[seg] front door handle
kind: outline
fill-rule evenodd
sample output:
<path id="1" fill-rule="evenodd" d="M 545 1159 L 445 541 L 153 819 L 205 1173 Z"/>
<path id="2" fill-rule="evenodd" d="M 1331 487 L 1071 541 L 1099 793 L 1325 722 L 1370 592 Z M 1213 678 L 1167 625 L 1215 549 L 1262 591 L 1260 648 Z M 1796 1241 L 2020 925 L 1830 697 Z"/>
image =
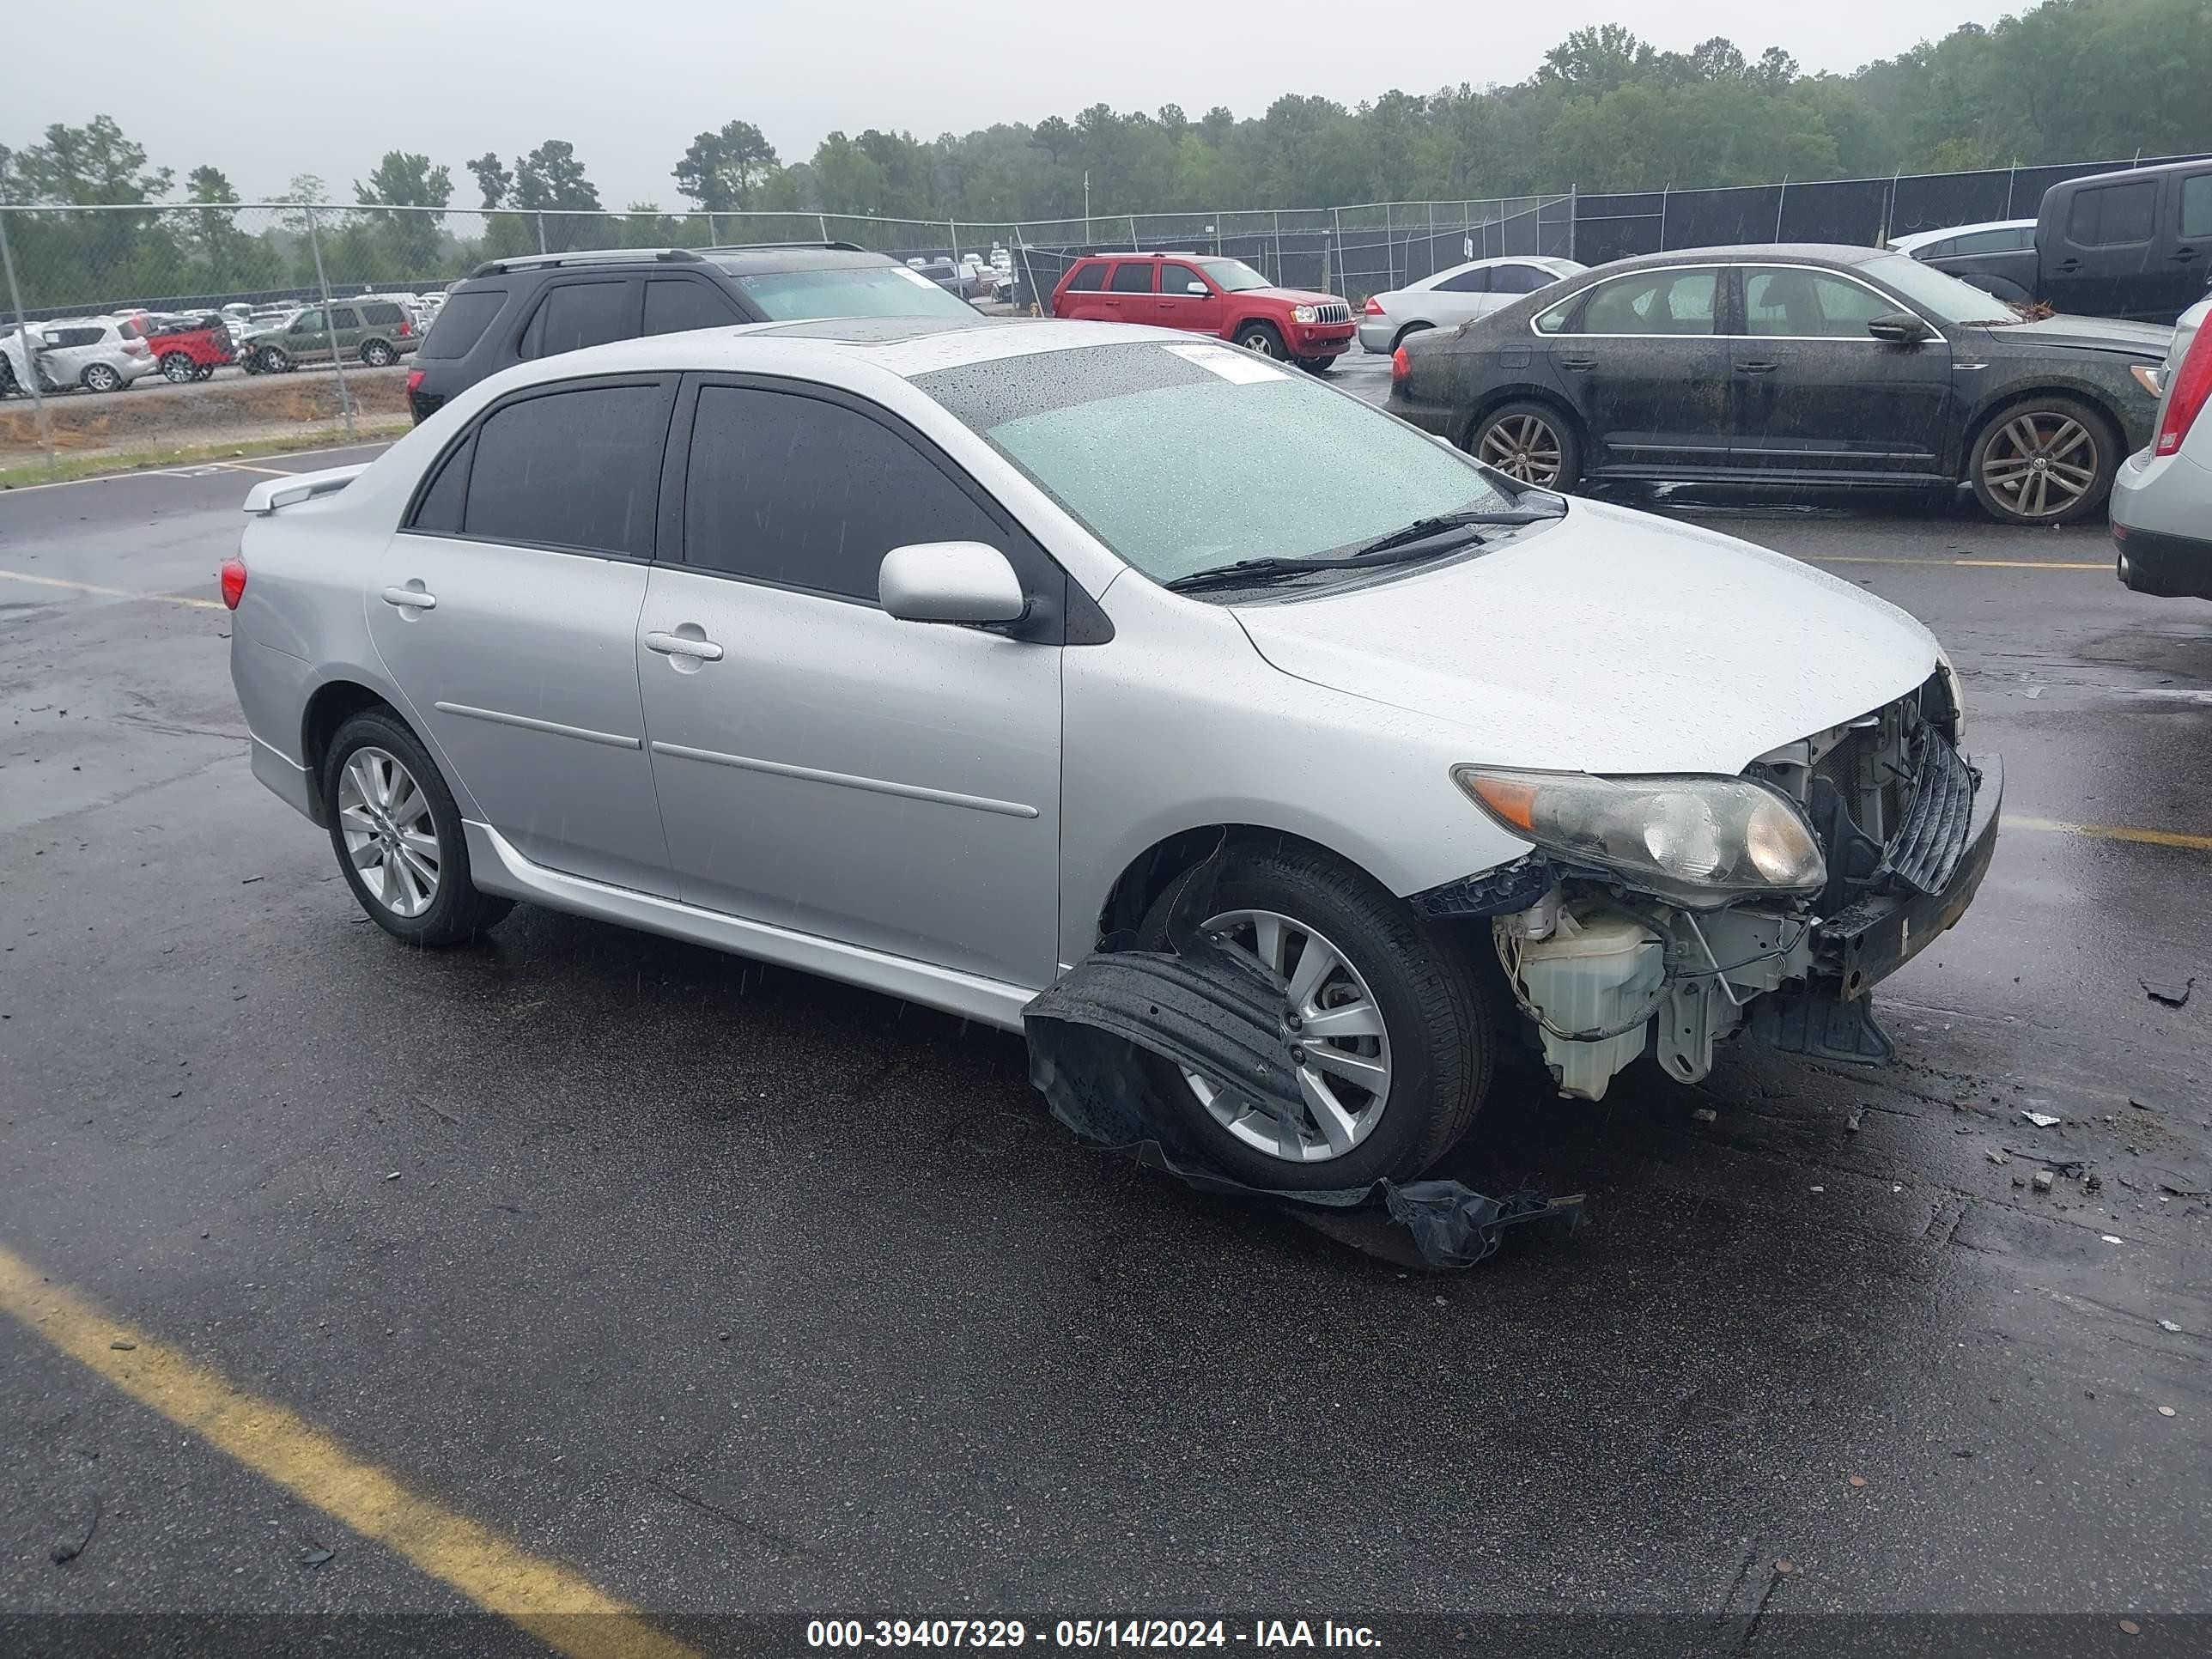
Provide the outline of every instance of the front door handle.
<path id="1" fill-rule="evenodd" d="M 717 643 L 701 637 L 690 637 L 679 633 L 650 631 L 643 636 L 647 649 L 661 654 L 706 662 L 720 661 L 724 654 L 723 648 Z"/>
<path id="2" fill-rule="evenodd" d="M 1762 374 L 1772 372 L 1778 367 L 1778 363 L 1772 361 L 1737 362 L 1734 366 L 1737 373 L 1747 374 Z"/>
<path id="3" fill-rule="evenodd" d="M 425 611 L 434 609 L 437 602 L 434 596 L 428 592 L 418 581 L 406 586 L 386 586 L 382 591 L 381 596 L 385 602 L 396 607 L 407 610 Z"/>
<path id="4" fill-rule="evenodd" d="M 2168 257 L 2173 261 L 2185 263 L 2191 261 L 2197 257 L 2196 248 L 2185 246 Z"/>
<path id="5" fill-rule="evenodd" d="M 2081 262 L 2078 258 L 2069 258 L 2056 265 L 2053 270 L 2059 273 L 2071 273 L 2080 269 Z"/>

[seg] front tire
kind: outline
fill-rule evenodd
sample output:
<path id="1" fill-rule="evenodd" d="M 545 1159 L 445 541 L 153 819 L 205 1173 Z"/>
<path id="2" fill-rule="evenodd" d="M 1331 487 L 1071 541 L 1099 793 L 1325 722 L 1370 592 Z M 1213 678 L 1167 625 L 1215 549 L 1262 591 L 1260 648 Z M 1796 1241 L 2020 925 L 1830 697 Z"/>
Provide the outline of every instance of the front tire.
<path id="1" fill-rule="evenodd" d="M 1231 846 L 1217 878 L 1206 931 L 1259 957 L 1290 983 L 1285 1020 L 1297 1020 L 1304 1111 L 1294 1126 L 1237 1107 L 1200 1079 L 1164 1060 L 1150 1060 L 1146 1073 L 1157 1103 L 1178 1119 L 1215 1166 L 1240 1182 L 1263 1190 L 1345 1190 L 1418 1176 L 1464 1134 L 1485 1097 L 1497 1042 L 1491 1007 L 1470 968 L 1401 902 L 1365 875 L 1318 851 L 1284 845 Z M 1149 948 L 1165 947 L 1167 915 L 1178 888 L 1171 885 L 1147 917 L 1142 935 Z"/>
<path id="2" fill-rule="evenodd" d="M 1968 474 L 1976 497 L 1989 514 L 2004 523 L 2028 526 L 2071 525 L 2100 509 L 2109 494 L 2120 461 L 2121 441 L 2103 414 L 2075 400 L 2052 397 L 2026 398 L 1998 411 L 1978 434 L 1970 455 Z"/>
<path id="3" fill-rule="evenodd" d="M 1287 359 L 1288 352 L 1281 336 L 1273 325 L 1264 322 L 1255 322 L 1241 325 L 1235 335 L 1235 343 L 1247 349 L 1278 361 Z"/>
<path id="4" fill-rule="evenodd" d="M 1317 376 L 1324 376 L 1330 373 L 1335 366 L 1337 360 L 1334 356 L 1322 357 L 1302 357 L 1295 360 L 1298 368 Z"/>
<path id="5" fill-rule="evenodd" d="M 431 758 L 414 734 L 391 712 L 371 708 L 349 717 L 333 737 L 323 769 L 323 796 L 328 810 L 331 838 L 344 878 L 368 916 L 388 933 L 408 943 L 434 949 L 465 943 L 496 924 L 512 908 L 512 901 L 482 894 L 473 884 L 459 807 Z"/>
<path id="6" fill-rule="evenodd" d="M 179 350 L 164 355 L 161 361 L 161 368 L 163 377 L 172 383 L 180 385 L 189 383 L 196 377 L 197 367 L 189 356 Z"/>
<path id="7" fill-rule="evenodd" d="M 1579 440 L 1571 422 L 1553 406 L 1530 399 L 1505 404 L 1478 419 L 1470 428 L 1466 448 L 1479 460 L 1519 483 L 1551 489 L 1569 490 L 1579 481 L 1583 465 Z"/>
<path id="8" fill-rule="evenodd" d="M 279 348 L 270 346 L 262 348 L 258 354 L 262 373 L 273 374 L 289 372 L 295 366 L 288 355 Z"/>

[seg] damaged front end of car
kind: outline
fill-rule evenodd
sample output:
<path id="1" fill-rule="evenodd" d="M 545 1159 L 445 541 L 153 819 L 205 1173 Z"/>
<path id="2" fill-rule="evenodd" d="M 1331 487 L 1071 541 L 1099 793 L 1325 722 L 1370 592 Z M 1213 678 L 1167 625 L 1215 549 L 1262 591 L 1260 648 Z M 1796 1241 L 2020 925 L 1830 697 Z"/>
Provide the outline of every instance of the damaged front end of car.
<path id="1" fill-rule="evenodd" d="M 1535 849 L 1510 865 L 1415 896 L 1415 908 L 1431 919 L 1485 921 L 1514 1001 L 1532 1024 L 1561 1094 L 1595 1101 L 1626 1066 L 1649 1053 L 1672 1078 L 1693 1082 L 1710 1073 L 1717 1043 L 1742 1030 L 1784 1050 L 1855 1063 L 1880 1064 L 1893 1055 L 1869 1008 L 1869 991 L 1960 918 L 1978 889 L 1993 852 L 2002 784 L 1997 758 L 1962 753 L 1956 680 L 1945 663 L 1915 690 L 1865 714 L 1759 755 L 1737 775 L 1609 776 L 1460 766 L 1453 779 L 1474 804 Z"/>

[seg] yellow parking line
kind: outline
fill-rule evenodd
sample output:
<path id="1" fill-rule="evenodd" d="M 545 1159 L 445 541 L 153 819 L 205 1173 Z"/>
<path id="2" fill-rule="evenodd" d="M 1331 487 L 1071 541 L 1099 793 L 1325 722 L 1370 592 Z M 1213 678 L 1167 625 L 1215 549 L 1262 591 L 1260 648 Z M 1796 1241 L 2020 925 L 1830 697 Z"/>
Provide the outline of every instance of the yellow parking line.
<path id="1" fill-rule="evenodd" d="M 143 592 L 99 585 L 43 576 L 0 568 L 0 578 L 27 583 L 131 600 L 143 600 L 213 610 L 224 609 L 219 601 L 181 595 Z"/>
<path id="2" fill-rule="evenodd" d="M 2112 568 L 2112 561 L 2051 561 L 1959 558 L 1942 559 L 1861 556 L 1803 556 L 1802 562 L 1823 564 L 1856 564 L 1997 568 L 2098 570 L 2109 572 Z"/>
<path id="3" fill-rule="evenodd" d="M 2093 838 L 2209 852 L 2212 852 L 2212 835 L 2127 826 L 2091 824 L 2006 814 L 2002 819 L 2002 827 L 2037 832 L 2073 835 Z"/>
<path id="4" fill-rule="evenodd" d="M 388 1547 L 427 1573 L 573 1659 L 699 1659 L 695 1651 L 651 1626 L 635 1608 L 602 1592 L 568 1569 L 532 1556 L 510 1540 L 406 1486 L 282 1405 L 241 1392 L 219 1372 L 116 1321 L 88 1300 L 45 1280 L 29 1263 L 0 1245 L 0 1310 L 131 1397 L 367 1538 Z"/>

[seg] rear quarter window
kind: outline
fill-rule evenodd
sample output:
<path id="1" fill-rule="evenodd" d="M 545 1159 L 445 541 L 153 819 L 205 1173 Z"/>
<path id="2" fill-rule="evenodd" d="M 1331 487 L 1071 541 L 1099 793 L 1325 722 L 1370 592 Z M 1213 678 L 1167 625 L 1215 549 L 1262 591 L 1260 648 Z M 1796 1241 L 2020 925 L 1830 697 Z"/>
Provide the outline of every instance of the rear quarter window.
<path id="1" fill-rule="evenodd" d="M 503 289 L 480 289 L 452 294 L 440 310 L 417 355 L 421 359 L 455 359 L 468 354 L 506 305 L 509 294 Z"/>
<path id="2" fill-rule="evenodd" d="M 366 304 L 362 308 L 362 315 L 366 322 L 374 325 L 389 325 L 399 322 L 402 315 L 399 306 L 389 303 Z"/>
<path id="3" fill-rule="evenodd" d="M 1068 285 L 1068 291 L 1098 291 L 1104 288 L 1108 268 L 1104 263 L 1092 263 L 1079 268 Z"/>

